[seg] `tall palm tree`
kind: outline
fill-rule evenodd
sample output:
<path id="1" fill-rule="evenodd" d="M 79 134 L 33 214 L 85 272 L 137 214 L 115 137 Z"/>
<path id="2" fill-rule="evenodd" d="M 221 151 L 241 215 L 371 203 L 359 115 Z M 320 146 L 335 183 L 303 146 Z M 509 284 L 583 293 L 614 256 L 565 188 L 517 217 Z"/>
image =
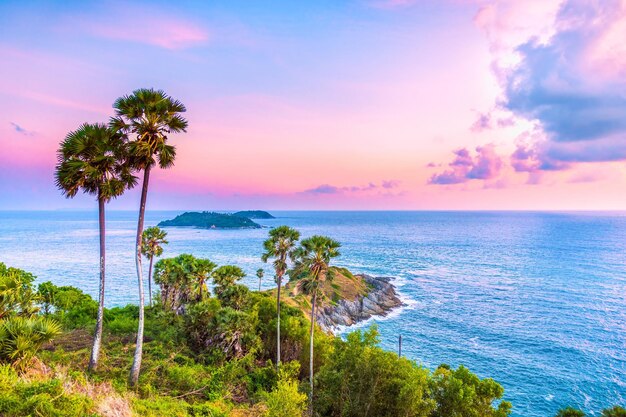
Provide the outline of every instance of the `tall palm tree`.
<path id="1" fill-rule="evenodd" d="M 153 268 L 153 261 L 154 257 L 160 257 L 163 252 L 162 244 L 168 244 L 168 241 L 166 240 L 167 232 L 156 226 L 150 227 L 143 231 L 142 238 L 142 254 L 149 259 L 149 273 L 148 277 L 149 291 L 149 305 L 152 306 L 152 292 L 151 287 Z"/>
<path id="2" fill-rule="evenodd" d="M 256 276 L 258 277 L 259 281 L 259 293 L 261 290 L 261 283 L 264 276 L 264 270 L 260 268 L 256 271 Z"/>
<path id="3" fill-rule="evenodd" d="M 128 160 L 128 147 L 123 134 L 103 124 L 84 124 L 75 131 L 69 133 L 61 143 L 58 152 L 58 163 L 55 176 L 56 184 L 68 198 L 72 198 L 81 190 L 85 193 L 97 196 L 99 210 L 100 264 L 99 303 L 96 326 L 92 350 L 88 368 L 91 372 L 96 368 L 100 350 L 102 336 L 105 288 L 105 204 L 111 200 L 123 194 L 125 190 L 134 186 L 136 182 L 136 177 L 132 175 Z"/>
<path id="4" fill-rule="evenodd" d="M 129 96 L 125 96 L 117 99 L 114 104 L 116 116 L 112 118 L 110 123 L 112 127 L 130 137 L 129 148 L 133 168 L 144 173 L 136 237 L 136 251 L 135 256 L 139 295 L 139 315 L 136 348 L 129 378 L 130 385 L 135 386 L 138 381 L 141 364 L 143 347 L 144 313 L 144 298 L 142 272 L 142 237 L 147 194 L 151 169 L 157 164 L 164 169 L 172 166 L 175 158 L 175 147 L 168 143 L 168 136 L 173 133 L 185 132 L 188 124 L 186 120 L 180 115 L 187 110 L 182 103 L 170 97 L 161 90 L 147 89 L 137 89 Z"/>
<path id="5" fill-rule="evenodd" d="M 294 276 L 299 279 L 297 285 L 300 290 L 311 297 L 310 336 L 310 367 L 309 371 L 310 387 L 310 412 L 313 416 L 313 387 L 314 341 L 315 312 L 317 300 L 321 293 L 321 287 L 325 281 L 332 281 L 333 275 L 333 271 L 329 269 L 330 260 L 340 255 L 339 251 L 340 243 L 328 237 L 316 235 L 302 241 L 300 246 L 294 254 L 296 261 L 294 268 Z"/>
<path id="6" fill-rule="evenodd" d="M 293 259 L 296 244 L 300 237 L 300 233 L 296 230 L 288 226 L 284 225 L 270 230 L 269 237 L 263 244 L 265 250 L 261 258 L 266 263 L 270 258 L 274 259 L 273 264 L 275 271 L 275 278 L 277 285 L 277 345 L 276 366 L 280 366 L 281 356 L 280 331 L 280 299 L 281 295 L 282 279 L 287 270 L 287 263 L 288 259 Z"/>

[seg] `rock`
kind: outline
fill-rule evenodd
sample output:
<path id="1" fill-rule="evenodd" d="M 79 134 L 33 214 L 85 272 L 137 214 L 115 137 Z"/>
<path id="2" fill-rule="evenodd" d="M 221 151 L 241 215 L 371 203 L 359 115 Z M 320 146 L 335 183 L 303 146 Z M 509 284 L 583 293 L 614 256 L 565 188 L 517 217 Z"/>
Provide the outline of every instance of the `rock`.
<path id="1" fill-rule="evenodd" d="M 316 316 L 317 323 L 325 330 L 330 332 L 340 326 L 350 326 L 373 316 L 385 316 L 393 309 L 404 305 L 399 298 L 394 286 L 391 283 L 391 278 L 387 277 L 375 277 L 363 274 L 361 277 L 369 287 L 367 294 L 359 296 L 353 300 L 339 300 L 335 305 L 327 305 L 317 311 Z"/>

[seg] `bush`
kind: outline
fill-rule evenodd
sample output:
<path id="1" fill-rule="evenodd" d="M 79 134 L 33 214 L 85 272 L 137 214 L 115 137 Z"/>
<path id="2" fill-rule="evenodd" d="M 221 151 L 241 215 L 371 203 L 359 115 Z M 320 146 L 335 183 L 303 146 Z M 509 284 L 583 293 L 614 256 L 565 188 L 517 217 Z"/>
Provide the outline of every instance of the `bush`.
<path id="1" fill-rule="evenodd" d="M 297 380 L 282 378 L 278 382 L 276 388 L 269 393 L 265 395 L 265 400 L 268 408 L 265 415 L 268 417 L 302 417 L 303 413 L 306 409 L 307 396 L 298 391 L 298 385 Z"/>
<path id="2" fill-rule="evenodd" d="M 614 407 L 607 409 L 603 410 L 602 414 L 600 415 L 603 417 L 626 417 L 626 409 L 623 408 L 619 406 L 614 406 Z"/>
<path id="3" fill-rule="evenodd" d="M 60 334 L 61 330 L 60 326 L 54 321 L 50 319 L 38 316 L 28 317 L 11 317 L 0 321 L 0 361 L 8 362 L 21 369 L 25 367 L 43 344 Z"/>
<path id="4" fill-rule="evenodd" d="M 379 417 L 422 416 L 429 416 L 435 407 L 435 403 L 429 396 L 429 372 L 404 358 L 399 358 L 396 354 L 385 351 L 378 347 L 378 333 L 375 326 L 364 332 L 358 331 L 348 334 L 346 343 L 336 338 L 333 352 L 316 376 L 315 410 L 325 416 L 359 417 L 365 414 Z"/>
<path id="5" fill-rule="evenodd" d="M 492 379 L 480 379 L 466 368 L 461 366 L 455 370 L 446 365 L 441 365 L 435 372 L 433 376 L 432 389 L 437 406 L 433 417 L 448 417 L 454 415 L 490 417 L 505 417 L 509 415 L 511 410 L 511 403 L 502 400 L 496 409 L 493 406 L 494 401 L 501 399 L 504 392 L 503 387 Z"/>
<path id="6" fill-rule="evenodd" d="M 57 379 L 52 379 L 41 382 L 28 382 L 20 380 L 15 370 L 6 365 L 0 365 L 0 415 L 7 417 L 39 416 L 44 417 L 74 417 L 97 416 L 92 411 L 93 405 L 90 399 L 83 395 L 66 393 L 61 381 Z"/>
<path id="7" fill-rule="evenodd" d="M 563 409 L 562 409 L 557 412 L 556 417 L 585 417 L 586 414 L 581 410 L 573 408 L 574 407 L 568 407 Z"/>

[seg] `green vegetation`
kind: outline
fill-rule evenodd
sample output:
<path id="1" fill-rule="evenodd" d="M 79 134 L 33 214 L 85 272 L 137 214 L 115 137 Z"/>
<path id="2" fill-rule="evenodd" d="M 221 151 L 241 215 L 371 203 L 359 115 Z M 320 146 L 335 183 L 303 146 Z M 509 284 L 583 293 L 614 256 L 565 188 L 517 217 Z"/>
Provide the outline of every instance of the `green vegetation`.
<path id="1" fill-rule="evenodd" d="M 320 287 L 325 282 L 331 282 L 333 277 L 332 270 L 329 269 L 330 260 L 340 255 L 339 254 L 340 243 L 324 236 L 320 236 L 316 235 L 301 242 L 301 246 L 294 251 L 295 264 L 291 274 L 294 279 L 298 281 L 297 287 L 302 291 L 302 293 L 311 297 L 310 330 L 310 336 L 309 345 L 310 349 L 309 358 L 310 363 L 309 374 L 310 390 L 309 394 L 310 400 L 310 413 L 313 414 L 314 378 L 314 331 L 316 320 L 315 312 L 316 310 L 316 300 L 320 293 Z"/>
<path id="2" fill-rule="evenodd" d="M 264 253 L 260 256 L 263 262 L 267 262 L 271 259 L 274 259 L 273 264 L 275 271 L 275 279 L 277 286 L 276 307 L 277 311 L 276 336 L 276 361 L 277 369 L 281 362 L 281 337 L 280 333 L 281 327 L 280 323 L 281 311 L 281 298 L 282 280 L 287 271 L 287 263 L 289 259 L 293 260 L 295 257 L 295 247 L 301 235 L 298 231 L 287 226 L 280 226 L 270 230 L 268 239 L 263 242 Z"/>
<path id="3" fill-rule="evenodd" d="M 72 198 L 80 191 L 97 196 L 99 210 L 100 260 L 99 303 L 97 321 L 89 367 L 93 371 L 97 366 L 102 339 L 105 285 L 105 265 L 106 261 L 105 248 L 105 204 L 111 200 L 123 194 L 125 190 L 134 186 L 136 181 L 129 164 L 129 149 L 122 134 L 118 131 L 103 124 L 83 124 L 78 130 L 69 133 L 60 145 L 57 156 L 59 163 L 56 168 L 56 185 L 68 198 Z"/>
<path id="4" fill-rule="evenodd" d="M 588 416 L 583 411 L 572 407 L 568 407 L 563 409 L 559 410 L 555 417 L 583 417 Z M 626 417 L 626 409 L 619 406 L 615 406 L 610 408 L 604 409 L 601 414 L 601 417 Z"/>
<path id="5" fill-rule="evenodd" d="M 313 369 L 315 388 L 311 408 L 307 406 L 311 371 L 301 364 L 310 364 L 310 323 L 301 310 L 284 304 L 280 313 L 282 360 L 278 372 L 275 368 L 277 311 L 274 292 L 252 292 L 237 283 L 244 273 L 237 266 L 212 267 L 212 262 L 186 255 L 158 261 L 154 277 L 161 290 L 154 307 L 147 307 L 143 370 L 137 385 L 132 386 L 127 376 L 132 364 L 132 352 L 138 320 L 138 306 L 105 309 L 102 352 L 97 371 L 86 372 L 91 350 L 91 334 L 96 323 L 98 303 L 78 289 L 45 282 L 34 288 L 32 274 L 0 264 L 0 325 L 27 318 L 48 323 L 48 331 L 19 330 L 19 337 L 29 345 L 27 354 L 7 355 L 4 345 L 0 357 L 0 415 L 61 417 L 96 416 L 219 416 L 226 417 L 257 416 L 300 417 L 312 410 L 320 417 L 374 416 L 379 417 L 508 416 L 512 405 L 502 400 L 503 388 L 492 379 L 481 379 L 463 367 L 452 369 L 444 364 L 432 372 L 412 361 L 381 349 L 376 328 L 350 333 L 345 340 L 325 333 L 315 326 Z M 603 411 L 603 417 L 624 417 L 624 409 L 616 407 Z M 310 257 L 296 258 L 295 265 L 312 265 Z M 585 415 L 564 410 L 560 417 Z M 177 297 L 163 295 L 165 291 L 176 292 Z M 300 279 L 295 268 L 290 279 Z M 333 259 L 328 252 L 323 259 Z"/>
<path id="6" fill-rule="evenodd" d="M 257 210 L 248 210 L 246 211 L 239 211 L 232 214 L 235 216 L 244 217 L 250 219 L 274 219 L 275 217 L 269 213 L 265 211 Z"/>
<path id="7" fill-rule="evenodd" d="M 350 333 L 345 341 L 322 331 L 316 324 L 317 307 L 368 292 L 369 288 L 347 270 L 329 266 L 339 254 L 339 243 L 325 236 L 314 236 L 300 241 L 300 232 L 283 225 L 270 231 L 260 259 L 273 264 L 277 290 L 260 292 L 263 270 L 258 270 L 259 292 L 254 292 L 238 282 L 246 275 L 237 265 L 221 265 L 186 254 L 159 260 L 154 267 L 154 280 L 160 289 L 153 305 L 152 276 L 154 257 L 161 257 L 167 234 L 157 227 L 143 230 L 150 173 L 155 166 L 170 168 L 177 153 L 168 136 L 186 131 L 185 106 L 159 90 L 141 89 L 114 101 L 115 115 L 108 124 L 85 124 L 65 138 L 59 146 L 56 184 L 67 197 L 73 197 L 80 191 L 96 196 L 99 205 L 100 267 L 99 296 L 97 302 L 77 288 L 44 282 L 35 289 L 33 274 L 0 263 L 0 416 L 80 417 L 84 416 L 301 417 L 305 415 L 323 417 L 508 417 L 512 405 L 503 400 L 504 389 L 492 379 L 481 379 L 462 366 L 455 369 L 443 364 L 433 372 L 411 361 L 380 349 L 377 328 Z M 139 305 L 105 309 L 105 204 L 135 185 L 139 172 L 143 175 L 135 248 Z M 250 211 L 233 213 L 185 213 L 158 226 L 191 226 L 209 228 L 261 228 L 251 218 L 274 218 L 268 212 Z M 142 256 L 149 258 L 149 308 L 144 307 Z M 604 410 L 603 417 L 624 417 L 625 409 L 618 407 Z M 585 416 L 581 411 L 569 408 L 559 412 L 558 417 Z M 282 301 L 281 291 L 286 274 L 290 296 Z"/>
<path id="8" fill-rule="evenodd" d="M 153 295 L 152 290 L 152 281 L 153 263 L 154 257 L 159 257 L 163 254 L 163 249 L 162 245 L 169 243 L 166 239 L 167 233 L 156 226 L 154 227 L 150 227 L 144 230 L 142 237 L 142 254 L 149 259 L 148 291 L 149 297 L 149 303 L 151 307 Z"/>
<path id="9" fill-rule="evenodd" d="M 241 229 L 245 228 L 250 229 L 261 228 L 261 226 L 248 218 L 229 214 L 210 212 L 186 212 L 170 220 L 165 220 L 160 222 L 157 226 L 164 227 L 170 227 L 174 226 L 183 227 L 193 227 L 209 229 Z"/>
<path id="10" fill-rule="evenodd" d="M 144 325 L 144 301 L 142 260 L 143 230 L 147 196 L 151 169 L 156 165 L 163 169 L 173 166 L 176 154 L 175 147 L 169 143 L 169 135 L 173 133 L 185 132 L 188 124 L 180 114 L 186 112 L 185 106 L 180 102 L 172 98 L 160 90 L 146 89 L 137 89 L 129 96 L 120 97 L 114 102 L 115 116 L 111 120 L 111 128 L 120 133 L 128 140 L 129 160 L 129 167 L 136 172 L 143 172 L 143 180 L 137 227 L 135 259 L 138 282 L 139 300 L 139 315 L 135 354 L 129 377 L 131 385 L 137 385 L 142 359 Z"/>

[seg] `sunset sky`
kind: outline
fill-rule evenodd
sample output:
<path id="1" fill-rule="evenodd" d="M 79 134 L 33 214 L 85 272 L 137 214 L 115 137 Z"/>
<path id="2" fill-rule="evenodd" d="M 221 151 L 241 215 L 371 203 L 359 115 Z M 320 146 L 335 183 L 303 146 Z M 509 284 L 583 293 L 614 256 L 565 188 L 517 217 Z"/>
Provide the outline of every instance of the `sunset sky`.
<path id="1" fill-rule="evenodd" d="M 179 152 L 174 168 L 153 173 L 148 209 L 495 209 L 626 209 L 626 0 L 449 1 L 373 0 L 335 1 L 241 1 L 215 2 L 76 2 L 1 1 L 0 9 L 0 209 L 95 208 L 95 200 L 86 195 L 68 201 L 55 188 L 53 178 L 58 142 L 83 122 L 108 122 L 114 99 L 142 86 L 161 89 L 186 104 L 189 132 L 171 137 Z M 137 209 L 138 189 L 110 204 L 112 209 Z"/>

